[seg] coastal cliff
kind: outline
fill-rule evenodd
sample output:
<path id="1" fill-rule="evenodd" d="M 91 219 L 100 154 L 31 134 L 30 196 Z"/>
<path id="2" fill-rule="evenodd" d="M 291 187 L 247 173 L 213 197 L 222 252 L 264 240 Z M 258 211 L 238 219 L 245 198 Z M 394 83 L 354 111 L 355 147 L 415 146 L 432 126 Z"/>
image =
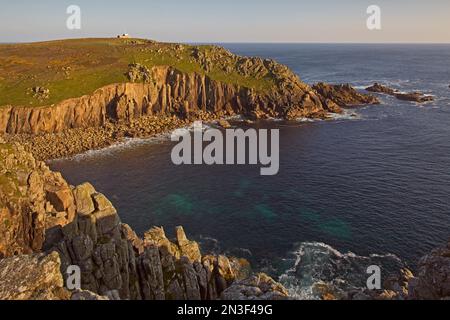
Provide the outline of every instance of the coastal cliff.
<path id="1" fill-rule="evenodd" d="M 66 100 L 51 106 L 38 107 L 6 106 L 0 109 L 0 133 L 21 134 L 58 133 L 68 129 L 79 128 L 97 127 L 105 125 L 109 121 L 129 121 L 143 116 L 174 115 L 181 117 L 195 116 L 201 111 L 216 114 L 232 115 L 239 114 L 254 118 L 272 117 L 292 119 L 302 117 L 316 117 L 323 116 L 325 112 L 340 110 L 336 108 L 329 110 L 326 104 L 322 104 L 320 97 L 314 90 L 294 77 L 283 78 L 283 83 L 275 89 L 268 92 L 257 92 L 251 88 L 247 88 L 212 80 L 207 76 L 195 73 L 183 73 L 171 67 L 162 66 L 153 68 L 150 73 L 151 83 L 127 83 L 110 85 L 99 89 L 90 95 Z"/>
<path id="2" fill-rule="evenodd" d="M 192 116 L 200 111 L 213 113 L 240 114 L 255 118 L 268 117 L 288 118 L 314 116 L 329 110 L 313 89 L 304 83 L 289 68 L 269 59 L 241 57 L 215 46 L 193 46 L 158 43 L 146 40 L 119 41 L 115 39 L 81 39 L 77 40 L 0 47 L 0 61 L 6 60 L 0 70 L 9 77 L 0 79 L 3 85 L 0 91 L 0 133 L 18 134 L 23 133 L 58 133 L 67 129 L 103 126 L 108 120 L 122 120 L 127 121 L 146 115 L 176 115 L 181 117 Z M 86 85 L 90 77 L 103 78 L 102 85 L 94 83 Z M 62 66 L 50 58 L 70 60 Z M 31 87 L 22 89 L 14 84 L 14 80 Z M 113 64 L 102 63 L 106 58 L 115 59 Z M 65 87 L 51 88 L 65 82 Z M 86 68 L 87 63 L 96 65 Z"/>
<path id="3" fill-rule="evenodd" d="M 287 299 L 287 293 L 284 288 L 269 277 L 262 274 L 252 274 L 247 260 L 219 255 L 203 255 L 197 242 L 188 240 L 182 227 L 176 228 L 176 238 L 172 241 L 167 238 L 163 228 L 155 227 L 145 233 L 141 240 L 128 225 L 122 223 L 116 210 L 109 200 L 88 183 L 75 187 L 69 185 L 59 173 L 52 172 L 44 163 L 37 161 L 19 145 L 11 145 L 0 143 L 0 150 L 0 213 L 0 299 L 99 299 L 103 297 L 110 299 L 159 300 L 169 299 L 210 300 L 225 297 L 229 299 Z M 81 290 L 70 291 L 66 289 L 67 271 L 73 264 L 81 269 Z"/>
<path id="4" fill-rule="evenodd" d="M 160 43 L 149 40 L 135 39 L 77 39 L 20 45 L 0 45 L 0 72 L 4 75 L 0 80 L 0 132 L 8 142 L 19 142 L 38 159 L 43 160 L 69 156 L 90 150 L 104 148 L 127 137 L 148 137 L 173 130 L 191 123 L 196 120 L 211 121 L 239 115 L 251 120 L 273 118 L 292 120 L 303 118 L 315 118 L 326 119 L 329 113 L 341 113 L 343 108 L 379 103 L 378 99 L 358 92 L 349 86 L 321 84 L 312 87 L 303 82 L 289 68 L 270 59 L 238 56 L 218 46 L 194 46 Z"/>

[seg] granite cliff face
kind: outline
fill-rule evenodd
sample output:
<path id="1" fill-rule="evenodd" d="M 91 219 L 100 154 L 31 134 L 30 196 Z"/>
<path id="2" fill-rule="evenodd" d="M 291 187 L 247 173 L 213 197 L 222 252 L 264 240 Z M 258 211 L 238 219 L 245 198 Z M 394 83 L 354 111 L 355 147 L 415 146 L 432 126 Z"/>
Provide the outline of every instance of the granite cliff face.
<path id="1" fill-rule="evenodd" d="M 20 254 L 27 254 L 38 251 L 42 248 L 47 230 L 59 225 L 65 225 L 75 217 L 75 207 L 69 186 L 60 174 L 51 172 L 45 164 L 37 161 L 19 145 L 9 145 L 0 143 L 0 235 L 0 258 Z"/>
<path id="2" fill-rule="evenodd" d="M 129 83 L 110 85 L 96 90 L 92 95 L 66 100 L 53 106 L 43 107 L 17 107 L 7 106 L 0 109 L 0 132 L 12 134 L 27 133 L 56 133 L 72 128 L 81 128 L 102 126 L 109 120 L 122 120 L 127 121 L 147 115 L 172 115 L 183 116 L 194 115 L 200 111 L 215 113 L 220 112 L 230 115 L 241 114 L 256 117 L 268 116 L 279 117 L 290 115 L 308 116 L 323 111 L 323 107 L 315 93 L 307 86 L 303 84 L 298 80 L 291 83 L 289 88 L 279 87 L 279 90 L 261 94 L 255 92 L 254 90 L 211 80 L 206 76 L 195 73 L 189 74 L 180 72 L 170 67 L 154 67 L 151 73 L 152 83 Z"/>
<path id="3" fill-rule="evenodd" d="M 19 134 L 59 133 L 72 128 L 102 127 L 109 121 L 128 121 L 145 116 L 161 116 L 194 117 L 200 112 L 228 115 L 240 114 L 252 118 L 265 118 L 270 117 L 292 119 L 303 117 L 323 117 L 328 112 L 341 112 L 341 107 L 358 104 L 376 103 L 376 99 L 353 91 L 346 90 L 346 100 L 339 99 L 339 87 L 333 87 L 333 92 L 325 92 L 322 85 L 314 89 L 303 83 L 288 69 L 269 60 L 265 61 L 260 60 L 260 66 L 269 68 L 275 75 L 279 75 L 276 86 L 272 89 L 265 92 L 212 80 L 207 76 L 196 73 L 182 73 L 171 67 L 156 67 L 151 70 L 151 81 L 140 83 L 127 83 L 110 85 L 96 90 L 93 94 L 64 101 L 52 106 L 38 107 L 5 106 L 0 109 L 0 133 Z"/>
<path id="4" fill-rule="evenodd" d="M 241 115 L 248 120 L 275 118 L 290 120 L 302 118 L 328 119 L 328 113 L 341 113 L 343 108 L 379 102 L 376 98 L 358 92 L 349 86 L 321 84 L 312 87 L 301 81 L 299 77 L 287 67 L 273 60 L 254 57 L 242 57 L 216 46 L 192 46 L 160 43 L 144 40 L 119 41 L 115 39 L 81 39 L 66 41 L 34 44 L 26 48 L 19 45 L 11 47 L 0 47 L 0 55 L 9 59 L 12 54 L 20 57 L 29 64 L 0 66 L 8 78 L 0 97 L 0 122 L 0 134 L 10 142 L 19 142 L 38 159 L 45 160 L 70 156 L 95 149 L 102 149 L 126 138 L 145 138 L 164 133 L 191 124 L 194 120 L 211 121 L 223 120 L 227 116 Z M 50 57 L 63 54 L 66 59 L 63 66 L 56 65 Z M 113 46 L 117 49 L 112 53 L 109 46 Z M 102 62 L 107 54 L 110 60 Z"/>
<path id="5" fill-rule="evenodd" d="M 1 170 L 0 198 L 1 202 L 0 265 L 0 299 L 98 299 L 105 297 L 112 299 L 160 300 L 167 299 L 196 300 L 219 299 L 224 291 L 239 281 L 251 276 L 250 266 L 246 260 L 222 256 L 202 255 L 198 244 L 188 239 L 182 227 L 176 228 L 176 239 L 170 242 L 163 229 L 155 227 L 147 232 L 141 240 L 129 226 L 122 223 L 116 210 L 108 199 L 88 183 L 75 187 L 69 186 L 60 174 L 50 171 L 44 163 L 37 161 L 19 145 L 0 144 Z M 267 298 L 271 293 L 280 298 L 287 298 L 287 292 L 279 285 L 274 287 L 273 280 L 266 276 L 260 281 L 252 283 L 254 287 L 252 299 Z M 81 269 L 81 291 L 70 292 L 64 288 L 68 268 L 73 264 Z"/>

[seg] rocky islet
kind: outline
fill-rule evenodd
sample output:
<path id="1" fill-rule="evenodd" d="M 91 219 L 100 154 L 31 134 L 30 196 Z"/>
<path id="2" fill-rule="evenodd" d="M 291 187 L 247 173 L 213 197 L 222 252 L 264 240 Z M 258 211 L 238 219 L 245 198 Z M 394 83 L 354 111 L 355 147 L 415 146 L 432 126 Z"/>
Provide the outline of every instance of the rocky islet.
<path id="1" fill-rule="evenodd" d="M 367 88 L 366 87 L 366 91 L 377 93 L 385 94 L 396 98 L 400 100 L 421 103 L 431 102 L 434 101 L 434 97 L 430 95 L 426 95 L 421 92 L 414 92 L 404 93 L 378 83 L 375 84 Z"/>

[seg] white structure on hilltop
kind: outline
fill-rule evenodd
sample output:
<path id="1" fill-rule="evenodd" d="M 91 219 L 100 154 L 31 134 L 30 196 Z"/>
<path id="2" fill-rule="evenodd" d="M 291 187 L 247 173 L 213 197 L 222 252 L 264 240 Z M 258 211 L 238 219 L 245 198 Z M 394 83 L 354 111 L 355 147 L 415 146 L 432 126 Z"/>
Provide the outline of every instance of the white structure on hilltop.
<path id="1" fill-rule="evenodd" d="M 116 36 L 118 37 L 116 38 L 123 39 L 129 39 L 130 37 L 130 35 L 126 33 L 125 33 L 121 35 Z"/>

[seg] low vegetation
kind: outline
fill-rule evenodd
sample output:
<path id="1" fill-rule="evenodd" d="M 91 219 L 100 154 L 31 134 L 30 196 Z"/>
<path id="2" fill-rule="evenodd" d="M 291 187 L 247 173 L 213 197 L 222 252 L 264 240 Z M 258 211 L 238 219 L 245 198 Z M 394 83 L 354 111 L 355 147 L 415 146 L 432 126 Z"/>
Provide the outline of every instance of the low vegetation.
<path id="1" fill-rule="evenodd" d="M 246 59 L 235 55 L 222 48 L 214 46 L 197 46 L 163 43 L 139 39 L 75 39 L 57 41 L 22 44 L 12 44 L 0 45 L 0 106 L 10 105 L 17 106 L 38 106 L 51 105 L 69 98 L 79 97 L 93 92 L 97 89 L 110 84 L 126 82 L 130 81 L 128 73 L 131 65 L 147 68 L 164 65 L 173 67 L 183 72 L 194 72 L 206 75 L 212 79 L 262 91 L 270 89 L 276 82 L 274 75 L 260 58 Z"/>

